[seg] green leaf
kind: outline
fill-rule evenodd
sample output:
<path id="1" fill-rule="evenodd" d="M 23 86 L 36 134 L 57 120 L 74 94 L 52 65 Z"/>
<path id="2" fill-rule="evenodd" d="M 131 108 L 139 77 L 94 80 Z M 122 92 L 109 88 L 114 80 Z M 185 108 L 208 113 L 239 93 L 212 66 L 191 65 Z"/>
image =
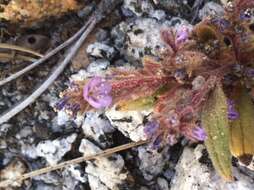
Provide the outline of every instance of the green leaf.
<path id="1" fill-rule="evenodd" d="M 122 102 L 117 105 L 116 109 L 120 111 L 124 111 L 139 110 L 143 110 L 151 108 L 154 104 L 156 99 L 154 96 L 150 96 L 148 97 L 142 97 L 134 100 L 126 101 Z"/>
<path id="2" fill-rule="evenodd" d="M 151 96 L 146 97 L 142 97 L 132 100 L 120 102 L 116 107 L 117 110 L 122 111 L 143 110 L 148 109 L 153 107 L 157 99 L 157 96 L 166 92 L 170 88 L 166 85 L 160 88 Z"/>
<path id="3" fill-rule="evenodd" d="M 250 97 L 247 91 L 244 87 L 239 87 L 236 91 L 233 98 L 235 102 L 235 107 L 237 111 L 238 111 L 240 116 L 239 119 L 231 122 L 230 133 L 231 137 L 230 146 L 231 153 L 236 157 L 237 157 L 241 160 L 240 161 L 244 162 L 244 158 L 248 157 L 252 157 L 254 153 L 254 143 L 253 139 L 254 131 L 254 106 Z"/>
<path id="4" fill-rule="evenodd" d="M 205 104 L 202 114 L 202 124 L 206 131 L 208 137 L 205 143 L 206 146 L 215 169 L 225 180 L 229 181 L 233 180 L 232 174 L 231 157 L 229 146 L 229 123 L 227 115 L 227 103 L 226 98 L 222 89 L 220 85 L 217 85 L 209 97 L 209 98 Z"/>

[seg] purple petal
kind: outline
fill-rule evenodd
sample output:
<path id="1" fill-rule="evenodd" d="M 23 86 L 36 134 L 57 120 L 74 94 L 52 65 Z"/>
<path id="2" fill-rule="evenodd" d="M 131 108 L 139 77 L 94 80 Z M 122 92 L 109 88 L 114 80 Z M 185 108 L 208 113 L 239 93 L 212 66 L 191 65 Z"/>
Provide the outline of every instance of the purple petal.
<path id="1" fill-rule="evenodd" d="M 102 79 L 101 77 L 93 77 L 84 87 L 83 92 L 83 96 L 86 101 L 92 106 L 97 109 L 105 108 L 106 107 L 110 106 L 112 102 L 112 97 L 108 94 L 111 92 L 112 88 L 110 84 Z"/>
<path id="2" fill-rule="evenodd" d="M 247 70 L 246 68 L 245 74 L 247 77 L 252 78 L 254 77 L 254 69 L 252 68 L 248 68 Z"/>
<path id="3" fill-rule="evenodd" d="M 235 104 L 233 100 L 228 99 L 227 101 L 228 109 L 228 119 L 231 120 L 235 120 L 239 118 L 239 114 L 235 108 Z"/>
<path id="4" fill-rule="evenodd" d="M 229 28 L 231 23 L 227 20 L 222 18 L 213 18 L 211 21 L 212 23 L 218 26 L 221 32 L 222 32 L 226 29 Z"/>
<path id="5" fill-rule="evenodd" d="M 179 44 L 184 42 L 188 39 L 189 35 L 189 29 L 188 28 L 183 26 L 178 32 L 177 30 L 176 39 L 176 44 L 178 44 L 179 46 Z"/>
<path id="6" fill-rule="evenodd" d="M 102 84 L 102 78 L 100 77 L 94 76 L 96 77 L 94 77 L 88 81 L 86 85 L 84 86 L 83 93 L 84 98 L 87 98 L 90 92 L 93 91 L 94 88 L 96 88 L 96 86 L 100 85 L 101 82 Z"/>
<path id="7" fill-rule="evenodd" d="M 172 127 L 176 127 L 179 126 L 180 123 L 178 114 L 173 111 L 174 112 L 170 112 L 167 121 L 168 119 L 168 121 Z"/>
<path id="8" fill-rule="evenodd" d="M 204 141 L 207 137 L 207 135 L 204 129 L 200 127 L 195 127 L 192 131 L 193 137 L 197 139 L 197 140 Z"/>
<path id="9" fill-rule="evenodd" d="M 159 127 L 159 123 L 155 121 L 151 121 L 147 123 L 146 124 L 144 130 L 144 132 L 149 138 L 153 136 Z"/>
<path id="10" fill-rule="evenodd" d="M 162 135 L 159 135 L 159 136 L 155 138 L 152 142 L 151 147 L 152 149 L 156 149 L 160 148 L 162 141 L 163 140 Z"/>
<path id="11" fill-rule="evenodd" d="M 111 92 L 112 88 L 112 86 L 107 82 L 102 82 L 96 87 L 97 89 L 99 94 L 109 94 Z"/>
<path id="12" fill-rule="evenodd" d="M 100 77 L 96 76 L 92 78 L 92 80 L 91 78 L 89 82 L 89 86 L 93 88 L 94 87 L 98 85 L 103 82 L 103 79 Z"/>
<path id="13" fill-rule="evenodd" d="M 112 97 L 108 95 L 104 95 L 106 96 L 102 96 L 98 101 L 100 104 L 102 108 L 110 106 L 112 102 Z"/>
<path id="14" fill-rule="evenodd" d="M 112 98 L 111 96 L 107 96 L 96 98 L 95 98 L 91 96 L 89 96 L 87 100 L 89 104 L 93 107 L 97 109 L 100 109 L 110 106 L 112 102 Z"/>
<path id="15" fill-rule="evenodd" d="M 228 119 L 231 120 L 237 120 L 239 117 L 239 113 L 238 112 L 234 112 L 232 111 L 228 113 Z"/>
<path id="16" fill-rule="evenodd" d="M 59 99 L 61 100 L 57 102 L 54 106 L 57 110 L 62 110 L 63 109 L 70 98 L 66 96 L 65 96 L 61 99 Z"/>

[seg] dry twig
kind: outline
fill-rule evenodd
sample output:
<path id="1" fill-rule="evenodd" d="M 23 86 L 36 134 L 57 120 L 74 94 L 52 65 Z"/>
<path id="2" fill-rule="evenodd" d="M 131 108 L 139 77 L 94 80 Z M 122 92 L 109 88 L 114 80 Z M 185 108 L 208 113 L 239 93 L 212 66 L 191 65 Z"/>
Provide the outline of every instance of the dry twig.
<path id="1" fill-rule="evenodd" d="M 85 31 L 87 27 L 91 22 L 92 18 L 91 17 L 88 21 L 77 33 L 62 44 L 57 47 L 35 62 L 21 70 L 0 81 L 0 86 L 2 86 L 7 83 L 13 80 L 14 80 L 19 77 L 33 69 L 39 65 L 44 62 L 51 57 L 69 45 L 75 40 Z"/>
<path id="2" fill-rule="evenodd" d="M 16 181 L 22 182 L 23 181 L 29 178 L 30 178 L 46 173 L 56 170 L 60 169 L 73 164 L 77 164 L 82 162 L 92 160 L 98 158 L 109 156 L 113 154 L 114 153 L 129 149 L 137 146 L 145 144 L 149 142 L 149 140 L 144 141 L 134 142 L 108 149 L 96 154 L 84 157 L 83 156 L 78 158 L 60 163 L 54 166 L 51 166 L 40 169 L 24 174 L 20 177 L 16 179 L 10 179 L 3 181 L 0 182 L 0 187 L 6 187 Z"/>
<path id="3" fill-rule="evenodd" d="M 33 58 L 29 56 L 21 55 L 18 54 L 13 57 L 14 56 L 9 53 L 0 53 L 0 58 L 1 62 L 3 60 L 10 60 L 14 59 L 15 60 L 26 61 L 33 62 L 37 60 L 38 59 Z"/>
<path id="4" fill-rule="evenodd" d="M 43 57 L 43 55 L 33 50 L 23 47 L 11 44 L 0 43 L 0 48 L 5 49 L 15 50 L 27 53 L 29 53 L 36 56 L 41 57 L 39 58 Z"/>
<path id="5" fill-rule="evenodd" d="M 29 105 L 35 101 L 54 81 L 61 73 L 70 61 L 74 56 L 81 45 L 88 35 L 93 29 L 96 25 L 97 21 L 93 16 L 89 22 L 88 26 L 84 33 L 83 33 L 79 39 L 70 50 L 64 60 L 56 66 L 52 73 L 42 85 L 37 89 L 28 97 L 23 101 L 16 106 L 11 109 L 1 116 L 0 117 L 0 124 L 2 124 L 7 121 L 14 116 L 24 109 Z"/>

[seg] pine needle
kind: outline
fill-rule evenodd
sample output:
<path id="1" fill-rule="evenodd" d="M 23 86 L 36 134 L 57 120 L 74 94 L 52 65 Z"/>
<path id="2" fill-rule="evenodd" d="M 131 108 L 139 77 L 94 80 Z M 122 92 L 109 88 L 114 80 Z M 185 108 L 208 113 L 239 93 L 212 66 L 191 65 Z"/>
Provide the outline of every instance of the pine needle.
<path id="1" fill-rule="evenodd" d="M 83 156 L 81 157 L 60 163 L 54 166 L 50 166 L 40 169 L 24 174 L 18 178 L 14 179 L 10 179 L 6 180 L 0 182 L 0 187 L 6 187 L 11 184 L 17 181 L 21 182 L 25 180 L 42 174 L 57 170 L 73 164 L 77 164 L 82 162 L 91 160 L 112 155 L 114 153 L 129 149 L 131 148 L 145 144 L 149 142 L 149 140 L 145 140 L 147 141 L 142 141 L 134 142 L 119 146 L 112 148 L 107 149 L 96 154 L 84 157 Z"/>
<path id="2" fill-rule="evenodd" d="M 33 50 L 23 47 L 15 45 L 3 43 L 0 43 L 0 48 L 5 49 L 15 50 L 27 53 L 29 53 L 36 56 L 41 57 L 39 58 L 43 57 L 43 55 Z"/>

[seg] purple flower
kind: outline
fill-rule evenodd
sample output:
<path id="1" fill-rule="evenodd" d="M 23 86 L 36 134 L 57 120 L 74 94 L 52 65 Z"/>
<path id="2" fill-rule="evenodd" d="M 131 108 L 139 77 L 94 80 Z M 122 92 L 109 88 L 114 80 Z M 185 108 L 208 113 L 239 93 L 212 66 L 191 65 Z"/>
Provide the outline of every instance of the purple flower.
<path id="1" fill-rule="evenodd" d="M 235 108 L 235 104 L 233 100 L 228 99 L 227 101 L 228 109 L 228 119 L 231 120 L 235 120 L 239 118 L 239 113 L 237 112 Z"/>
<path id="2" fill-rule="evenodd" d="M 156 121 L 155 120 L 147 122 L 144 129 L 144 133 L 146 134 L 148 138 L 150 138 L 155 134 L 159 127 L 159 123 Z"/>
<path id="3" fill-rule="evenodd" d="M 220 31 L 222 32 L 226 29 L 230 27 L 230 22 L 228 20 L 221 18 L 213 18 L 211 21 L 212 23 L 218 26 Z"/>
<path id="4" fill-rule="evenodd" d="M 79 110 L 80 112 L 80 105 L 76 103 L 72 104 L 66 104 L 65 108 L 66 112 L 73 116 L 76 116 L 78 112 Z"/>
<path id="5" fill-rule="evenodd" d="M 175 42 L 177 46 L 178 46 L 183 43 L 188 39 L 190 31 L 189 30 L 187 27 L 184 26 L 182 27 L 177 31 L 176 36 L 176 40 Z"/>
<path id="6" fill-rule="evenodd" d="M 174 111 L 170 111 L 169 114 L 168 119 L 167 119 L 169 123 L 172 127 L 176 127 L 180 125 L 180 122 L 178 114 Z"/>
<path id="7" fill-rule="evenodd" d="M 199 126 L 195 127 L 192 129 L 192 136 L 196 139 L 200 141 L 202 141 L 206 140 L 207 136 L 206 132 L 205 131 L 202 127 L 197 127 Z"/>
<path id="8" fill-rule="evenodd" d="M 155 139 L 154 138 L 151 144 L 151 148 L 154 149 L 159 149 L 161 147 L 163 138 L 162 135 L 157 136 Z"/>
<path id="9" fill-rule="evenodd" d="M 111 85 L 100 77 L 93 77 L 84 87 L 83 92 L 83 96 L 86 101 L 93 107 L 97 109 L 101 109 L 110 106 L 112 102 L 112 98 L 110 94 L 110 93 L 112 89 Z"/>
<path id="10" fill-rule="evenodd" d="M 66 96 L 65 96 L 59 100 L 54 106 L 55 109 L 57 110 L 61 110 L 65 107 L 67 103 L 70 98 Z"/>
<path id="11" fill-rule="evenodd" d="M 247 68 L 245 72 L 245 75 L 250 78 L 253 78 L 254 76 L 254 69 L 252 68 Z"/>

